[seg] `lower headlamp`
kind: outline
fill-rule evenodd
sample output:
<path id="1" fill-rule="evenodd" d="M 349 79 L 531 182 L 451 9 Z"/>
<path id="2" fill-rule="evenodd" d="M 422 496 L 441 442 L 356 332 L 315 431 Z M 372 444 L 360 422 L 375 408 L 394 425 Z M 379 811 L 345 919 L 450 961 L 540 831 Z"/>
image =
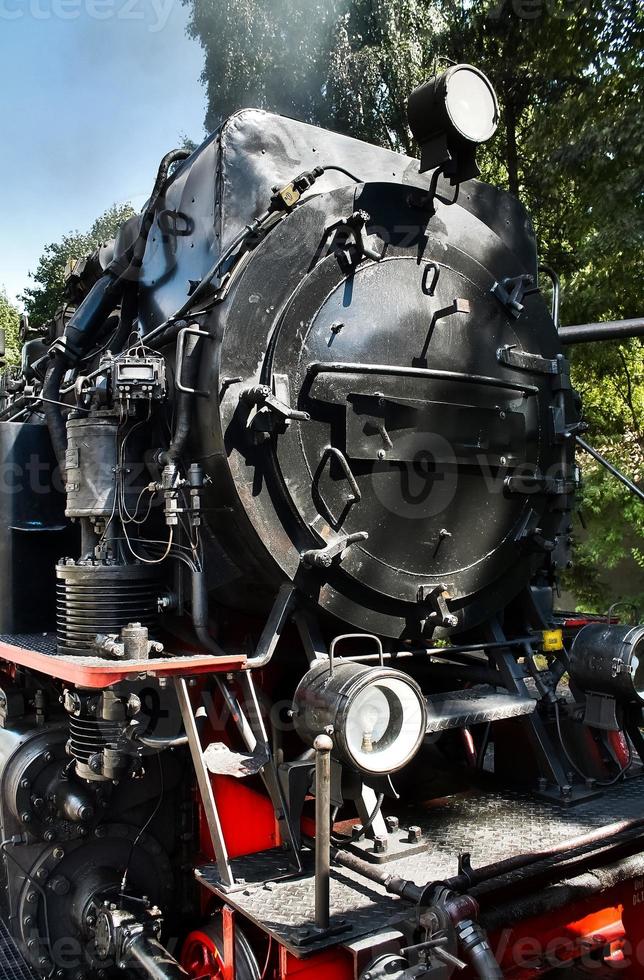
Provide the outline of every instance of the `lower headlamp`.
<path id="1" fill-rule="evenodd" d="M 419 749 L 426 731 L 427 711 L 424 696 L 415 681 L 403 672 L 385 667 L 370 667 L 346 660 L 318 663 L 304 676 L 297 689 L 294 700 L 294 722 L 296 730 L 305 743 L 312 746 L 317 736 L 333 728 L 334 754 L 338 760 L 352 769 L 368 775 L 382 775 L 399 771 L 411 761 Z"/>

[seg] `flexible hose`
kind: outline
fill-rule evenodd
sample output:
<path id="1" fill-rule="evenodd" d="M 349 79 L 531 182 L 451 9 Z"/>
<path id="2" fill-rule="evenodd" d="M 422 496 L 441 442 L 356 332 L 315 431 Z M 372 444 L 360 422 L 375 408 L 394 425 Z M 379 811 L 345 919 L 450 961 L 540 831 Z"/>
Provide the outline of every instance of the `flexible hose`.
<path id="1" fill-rule="evenodd" d="M 65 479 L 67 442 L 66 425 L 60 405 L 54 403 L 60 400 L 60 390 L 66 367 L 64 360 L 61 356 L 55 356 L 47 370 L 43 386 L 43 409 L 55 455 L 58 462 L 63 480 Z"/>
<path id="2" fill-rule="evenodd" d="M 138 237 L 126 253 L 113 260 L 109 268 L 110 273 L 116 276 L 118 282 L 133 279 L 138 279 L 142 265 L 148 238 L 156 213 L 157 206 L 168 179 L 170 166 L 174 163 L 187 159 L 190 155 L 189 151 L 175 148 L 164 156 L 159 166 L 153 189 L 146 207 L 143 213 Z M 123 268 L 124 260 L 129 263 Z"/>
<path id="3" fill-rule="evenodd" d="M 482 980 L 503 980 L 504 975 L 492 950 L 486 932 L 480 924 L 471 919 L 464 919 L 455 926 L 460 946 L 469 960 L 477 976 Z"/>
<path id="4" fill-rule="evenodd" d="M 62 338 L 52 346 L 52 363 L 46 373 L 43 389 L 43 397 L 51 401 L 43 401 L 44 412 L 57 460 L 64 475 L 65 469 L 65 457 L 67 445 L 66 425 L 60 407 L 50 402 L 60 400 L 60 389 L 67 365 L 88 353 L 91 340 L 121 300 L 127 281 L 133 278 L 138 279 L 146 248 L 148 236 L 153 223 L 158 202 L 167 182 L 170 167 L 172 163 L 186 159 L 190 154 L 185 150 L 173 150 L 162 158 L 149 202 L 144 212 L 138 237 L 128 252 L 112 262 L 106 274 L 92 288 L 67 325 Z M 129 261 L 123 270 L 123 261 Z"/>

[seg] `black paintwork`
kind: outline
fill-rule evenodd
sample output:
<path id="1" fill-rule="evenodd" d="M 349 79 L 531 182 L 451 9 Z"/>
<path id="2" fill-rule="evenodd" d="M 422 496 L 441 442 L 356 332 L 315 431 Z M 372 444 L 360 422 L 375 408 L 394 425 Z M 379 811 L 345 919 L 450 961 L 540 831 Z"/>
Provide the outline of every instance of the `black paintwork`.
<path id="1" fill-rule="evenodd" d="M 418 602 L 418 588 L 446 584 L 460 631 L 488 618 L 523 588 L 543 557 L 515 539 L 526 522 L 551 539 L 561 524 L 561 500 L 554 510 L 546 496 L 490 492 L 487 484 L 527 463 L 546 471 L 562 462 L 561 449 L 549 440 L 549 413 L 555 397 L 549 378 L 497 363 L 497 348 L 509 344 L 552 359 L 560 350 L 554 325 L 539 295 L 528 296 L 521 319 L 515 320 L 490 293 L 496 280 L 536 273 L 534 233 L 522 208 L 510 195 L 472 180 L 457 191 L 440 181 L 438 197 L 427 201 L 432 177 L 421 176 L 413 159 L 258 111 L 235 115 L 179 169 L 147 247 L 141 300 L 142 322 L 151 330 L 185 303 L 189 291 L 242 229 L 268 206 L 272 188 L 317 165 L 339 165 L 361 178 L 359 184 L 334 171 L 322 175 L 301 206 L 266 237 L 237 275 L 224 302 L 215 307 L 205 326 L 215 341 L 204 345 L 199 387 L 210 395 L 196 400 L 198 429 L 191 448 L 213 479 L 206 524 L 228 560 L 216 562 L 215 591 L 220 599 L 245 607 L 264 604 L 285 576 L 332 615 L 357 627 L 390 636 L 416 635 L 427 628 L 428 607 Z M 256 383 L 275 385 L 275 375 L 289 379 L 291 406 L 310 413 L 312 422 L 293 422 L 256 445 L 248 433 L 249 413 L 239 394 Z M 333 225 L 360 208 L 370 215 L 367 233 L 384 260 L 364 259 L 349 270 L 333 252 Z M 327 572 L 310 571 L 299 556 L 334 536 L 366 531 L 370 540 L 352 546 Z M 413 369 L 412 376 L 321 369 L 313 375 L 309 365 L 329 362 Z M 363 498 L 351 504 L 346 472 L 325 450 L 342 451 Z M 378 459 L 379 425 L 396 433 L 388 458 Z"/>

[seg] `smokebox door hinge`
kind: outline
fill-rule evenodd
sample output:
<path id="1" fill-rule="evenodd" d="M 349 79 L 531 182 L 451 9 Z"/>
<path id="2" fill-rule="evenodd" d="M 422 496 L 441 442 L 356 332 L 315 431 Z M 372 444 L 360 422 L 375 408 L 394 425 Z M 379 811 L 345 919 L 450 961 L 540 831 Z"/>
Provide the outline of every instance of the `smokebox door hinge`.
<path id="1" fill-rule="evenodd" d="M 445 585 L 440 585 L 430 586 L 426 586 L 420 586 L 418 590 L 418 602 L 429 606 L 431 610 L 427 616 L 428 622 L 432 625 L 437 625 L 448 628 L 455 627 L 458 623 L 458 618 L 448 610 L 447 602 L 451 597 Z"/>
<path id="2" fill-rule="evenodd" d="M 523 301 L 525 297 L 539 291 L 539 287 L 535 284 L 533 276 L 528 274 L 524 274 L 514 277 L 507 277 L 494 283 L 490 292 L 496 297 L 508 313 L 514 318 L 518 318 L 524 309 Z"/>
<path id="3" fill-rule="evenodd" d="M 347 535 L 342 535 L 333 540 L 323 548 L 309 550 L 302 553 L 301 558 L 303 563 L 308 566 L 313 566 L 325 569 L 329 568 L 335 560 L 341 560 L 347 550 L 351 545 L 360 541 L 364 541 L 368 539 L 368 532 L 363 531 Z"/>

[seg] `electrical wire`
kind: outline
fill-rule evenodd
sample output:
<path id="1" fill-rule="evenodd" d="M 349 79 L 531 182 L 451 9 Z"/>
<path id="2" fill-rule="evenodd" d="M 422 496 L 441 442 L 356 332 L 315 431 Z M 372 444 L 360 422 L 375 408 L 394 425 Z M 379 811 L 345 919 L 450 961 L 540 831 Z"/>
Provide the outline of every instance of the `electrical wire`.
<path id="1" fill-rule="evenodd" d="M 134 549 L 127 533 L 125 525 L 122 525 L 126 543 L 130 552 L 135 559 L 149 565 L 156 565 L 162 563 L 170 556 L 173 544 L 174 532 L 174 528 L 170 527 L 169 535 L 164 554 L 159 559 L 149 559 L 137 553 Z"/>
<path id="2" fill-rule="evenodd" d="M 130 871 L 132 860 L 136 849 L 142 838 L 160 811 L 163 801 L 165 793 L 165 788 L 163 768 L 161 757 L 161 753 L 158 753 L 157 758 L 159 768 L 160 790 L 159 796 L 155 806 L 147 820 L 139 832 L 132 844 L 121 883 L 120 893 L 119 897 L 122 899 L 126 897 L 125 892 Z"/>
<path id="3" fill-rule="evenodd" d="M 568 762 L 572 768 L 585 782 L 594 779 L 582 771 L 573 760 L 569 753 L 564 740 L 561 725 L 559 702 L 555 702 L 555 714 L 558 737 L 561 747 Z M 627 762 L 613 779 L 605 781 L 599 780 L 594 780 L 595 785 L 604 788 L 609 788 L 615 785 L 630 769 L 634 760 L 634 756 L 633 749 L 629 741 L 628 743 L 629 757 Z"/>
<path id="4" fill-rule="evenodd" d="M 331 171 L 338 172 L 346 176 L 350 179 L 357 183 L 363 183 L 364 181 L 346 169 L 338 165 L 327 165 L 320 168 L 324 173 Z"/>
<path id="5" fill-rule="evenodd" d="M 189 298 L 182 307 L 151 331 L 144 339 L 149 343 L 164 335 L 162 334 L 189 313 L 194 317 L 201 314 L 191 312 L 208 285 L 222 270 L 227 262 L 232 259 L 241 247 L 247 240 L 251 241 L 260 229 L 265 233 L 284 218 L 288 212 L 273 211 L 269 209 L 249 224 L 238 234 L 197 285 Z M 331 171 L 340 173 L 357 183 L 363 183 L 361 179 L 340 165 L 326 165 L 319 168 L 324 174 Z M 202 309 L 201 313 L 208 311 Z"/>
<path id="6" fill-rule="evenodd" d="M 375 806 L 373 811 L 367 820 L 363 825 L 357 836 L 353 836 L 350 841 L 331 836 L 332 843 L 339 848 L 346 847 L 350 843 L 354 843 L 363 839 L 370 830 L 381 811 L 384 802 L 385 794 L 382 793 L 378 795 Z"/>

